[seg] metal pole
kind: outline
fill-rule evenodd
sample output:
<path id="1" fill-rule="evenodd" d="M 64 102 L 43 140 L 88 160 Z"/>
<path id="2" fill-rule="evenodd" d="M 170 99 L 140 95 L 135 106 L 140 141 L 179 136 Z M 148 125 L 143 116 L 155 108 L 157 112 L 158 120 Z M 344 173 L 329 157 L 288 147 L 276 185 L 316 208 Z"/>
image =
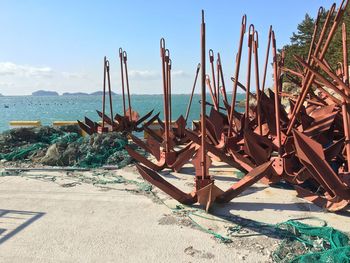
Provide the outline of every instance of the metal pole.
<path id="1" fill-rule="evenodd" d="M 127 65 L 127 55 L 126 51 L 123 51 L 123 58 L 125 69 L 125 75 L 127 90 L 128 101 L 129 111 L 129 118 L 131 122 L 132 120 L 132 111 L 130 95 L 129 86 L 128 72 Z"/>
<path id="2" fill-rule="evenodd" d="M 342 103 L 342 111 L 344 127 L 345 142 L 347 159 L 347 171 L 349 171 L 350 169 L 350 141 L 349 120 L 349 104 L 343 98 Z M 347 37 L 347 32 L 346 25 L 344 22 L 342 25 L 342 33 L 343 55 L 343 66 L 344 76 L 343 80 L 346 85 L 349 86 L 349 73 L 348 58 Z M 348 97 L 349 93 L 348 92 L 344 90 L 345 93 Z"/>
<path id="3" fill-rule="evenodd" d="M 164 38 L 161 38 L 160 43 L 160 49 L 162 64 L 162 73 L 163 83 L 164 103 L 164 109 L 165 129 L 165 136 L 164 140 L 165 146 L 165 151 L 168 152 L 169 152 L 169 141 L 168 143 L 169 138 L 168 119 L 168 109 L 169 109 L 168 105 L 168 101 L 167 82 L 166 78 L 165 59 L 165 42 Z"/>
<path id="4" fill-rule="evenodd" d="M 188 118 L 190 109 L 191 107 L 193 97 L 195 88 L 196 86 L 198 76 L 201 65 L 199 62 L 197 66 L 196 73 L 194 83 L 192 89 L 192 90 L 189 102 L 187 108 L 185 118 L 187 124 L 187 122 Z"/>
<path id="5" fill-rule="evenodd" d="M 125 93 L 124 80 L 123 63 L 123 53 L 122 48 L 119 48 L 120 67 L 121 71 L 121 75 L 122 89 L 122 96 L 123 106 L 123 110 L 124 116 L 126 115 L 126 111 L 125 98 Z"/>
<path id="6" fill-rule="evenodd" d="M 246 94 L 245 113 L 245 128 L 247 128 L 249 123 L 249 106 L 250 90 L 251 70 L 251 66 L 252 50 L 252 46 L 254 39 L 254 25 L 251 24 L 249 27 L 248 44 L 248 52 L 247 75 L 246 90 Z M 235 80 L 236 83 L 239 81 Z"/>
<path id="7" fill-rule="evenodd" d="M 315 25 L 310 46 L 307 59 L 307 63 L 309 63 L 311 58 L 313 47 L 315 43 L 317 31 L 318 31 L 319 24 L 322 13 L 323 15 L 324 9 L 323 7 L 320 7 L 318 11 L 317 20 L 316 18 Z"/>
<path id="8" fill-rule="evenodd" d="M 112 96 L 110 80 L 110 65 L 108 60 L 107 59 L 106 64 L 107 77 L 108 85 L 109 98 L 110 106 L 110 110 L 111 116 L 112 126 L 114 126 L 113 115 L 112 97 Z"/>
<path id="9" fill-rule="evenodd" d="M 235 82 L 234 80 L 233 88 L 231 106 L 231 110 L 229 116 L 229 123 L 228 136 L 232 135 L 231 134 L 233 118 L 236 100 L 237 88 L 239 79 L 239 75 L 241 58 L 243 42 L 244 35 L 246 30 L 246 16 L 245 14 L 242 18 L 241 32 L 239 46 L 238 53 L 236 57 Z"/>
<path id="10" fill-rule="evenodd" d="M 212 72 L 213 87 L 214 91 L 214 93 L 213 91 L 215 99 L 217 102 L 217 97 L 216 82 L 215 78 L 214 63 L 214 53 L 212 49 L 210 49 L 209 52 L 209 58 L 211 66 Z"/>
<path id="11" fill-rule="evenodd" d="M 220 73 L 220 77 L 222 85 L 222 88 L 221 89 L 223 97 L 226 102 L 228 101 L 227 96 L 225 85 L 224 77 L 223 72 L 221 60 L 220 53 L 218 53 L 218 62 Z M 218 87 L 219 89 L 219 84 Z"/>
<path id="12" fill-rule="evenodd" d="M 169 88 L 169 81 L 168 77 L 169 71 L 169 63 L 170 51 L 167 49 L 165 49 L 165 59 L 164 57 L 165 65 L 166 83 L 167 99 L 167 108 L 168 106 L 167 116 L 166 121 L 167 119 L 167 124 L 165 127 L 168 131 L 169 136 L 170 136 L 171 123 L 170 112 L 171 96 Z M 169 138 L 170 139 L 169 137 L 168 142 L 169 142 Z M 169 148 L 170 150 L 170 145 Z"/>
<path id="13" fill-rule="evenodd" d="M 104 58 L 104 70 L 103 87 L 102 108 L 102 131 L 104 130 L 104 126 L 105 118 L 104 119 L 105 113 L 105 96 L 106 80 L 106 55 Z"/>
<path id="14" fill-rule="evenodd" d="M 205 119 L 206 113 L 206 62 L 205 30 L 204 11 L 205 10 L 202 10 L 201 36 L 201 101 L 202 99 L 201 108 L 201 159 L 202 175 L 202 179 L 205 179 L 207 175 L 206 172 L 206 149 L 205 145 L 206 139 L 206 123 Z"/>
<path id="15" fill-rule="evenodd" d="M 327 29 L 331 16 L 335 9 L 335 4 L 332 5 L 331 9 L 328 14 L 317 45 L 314 52 L 314 55 L 319 57 L 321 61 L 323 59 L 331 41 L 342 16 L 344 14 L 348 1 L 343 0 L 334 19 L 333 25 L 328 33 L 328 36 L 325 43 L 322 47 L 322 51 L 320 51 L 324 36 L 326 32 L 326 27 Z M 290 122 L 287 129 L 286 134 L 289 135 L 293 127 L 296 120 L 296 115 L 299 111 L 305 99 L 309 89 L 313 82 L 315 78 L 315 74 L 311 73 L 309 69 L 306 75 L 305 80 L 302 86 L 302 92 L 298 99 L 294 109 L 293 110 Z"/>
<path id="16" fill-rule="evenodd" d="M 206 82 L 209 89 L 209 90 L 211 97 L 215 110 L 218 110 L 218 107 L 217 106 L 215 92 L 214 94 L 211 84 L 210 77 L 207 73 L 206 78 Z"/>
<path id="17" fill-rule="evenodd" d="M 266 55 L 265 63 L 264 68 L 264 72 L 263 76 L 262 87 L 261 92 L 264 93 L 266 79 L 267 69 L 269 57 L 270 48 L 271 44 L 271 40 L 272 26 L 270 26 L 269 30 L 268 41 Z"/>
<path id="18" fill-rule="evenodd" d="M 220 109 L 220 68 L 219 61 L 217 58 L 216 63 L 216 67 L 217 73 L 216 71 L 217 75 L 216 73 L 217 79 L 217 85 L 216 83 L 217 92 L 216 90 L 217 96 L 217 101 L 218 109 Z"/>
<path id="19" fill-rule="evenodd" d="M 168 84 L 169 100 L 169 111 L 170 127 L 172 124 L 172 103 L 171 82 L 171 73 L 172 61 L 169 57 L 168 68 L 168 79 L 167 77 Z"/>
<path id="20" fill-rule="evenodd" d="M 271 35 L 272 39 L 272 44 L 273 58 L 274 78 L 274 87 L 275 97 L 274 95 L 275 103 L 275 117 L 277 142 L 278 152 L 278 156 L 281 157 L 281 142 L 280 121 L 280 109 L 279 88 L 279 82 L 278 69 L 277 54 L 276 41 L 274 32 L 273 30 Z"/>
<path id="21" fill-rule="evenodd" d="M 258 51 L 258 33 L 256 30 L 255 33 L 253 45 L 253 50 L 255 61 L 255 71 L 256 87 L 256 91 L 257 111 L 257 119 L 259 135 L 262 135 L 261 113 L 260 102 L 260 89 L 259 70 Z"/>

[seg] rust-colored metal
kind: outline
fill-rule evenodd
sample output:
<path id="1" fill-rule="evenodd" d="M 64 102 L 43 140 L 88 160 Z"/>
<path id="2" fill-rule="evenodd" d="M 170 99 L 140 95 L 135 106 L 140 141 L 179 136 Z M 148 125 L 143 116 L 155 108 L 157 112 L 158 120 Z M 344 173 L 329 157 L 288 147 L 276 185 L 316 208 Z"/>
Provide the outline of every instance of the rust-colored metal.
<path id="1" fill-rule="evenodd" d="M 171 63 L 169 52 L 165 47 L 165 40 L 161 39 L 161 52 L 163 79 L 164 107 L 164 122 L 158 118 L 163 134 L 159 135 L 149 132 L 150 136 L 145 142 L 134 136 L 130 136 L 135 144 L 155 156 L 156 162 L 151 161 L 127 146 L 128 153 L 140 163 L 137 167 L 141 176 L 180 202 L 186 204 L 200 203 L 208 211 L 213 203 L 224 203 L 230 201 L 259 180 L 266 185 L 283 180 L 294 187 L 299 196 L 331 211 L 339 211 L 348 205 L 350 198 L 350 180 L 349 172 L 350 162 L 349 97 L 350 91 L 347 58 L 347 50 L 346 27 L 342 27 L 343 60 L 334 73 L 332 65 L 324 59 L 328 48 L 343 15 L 348 2 L 344 0 L 335 14 L 336 8 L 333 4 L 322 26 L 320 21 L 324 11 L 323 7 L 319 9 L 307 57 L 303 59 L 295 55 L 296 69 L 292 70 L 284 66 L 285 50 L 278 57 L 275 32 L 270 28 L 262 83 L 260 86 L 259 58 L 258 53 L 259 43 L 258 34 L 251 25 L 248 31 L 247 76 L 245 85 L 239 82 L 240 69 L 242 57 L 243 41 L 246 30 L 246 15 L 242 19 L 233 85 L 231 104 L 228 102 L 222 69 L 220 54 L 218 53 L 216 63 L 216 73 L 214 67 L 214 52 L 209 49 L 210 77 L 206 73 L 206 37 L 204 15 L 202 10 L 201 33 L 201 67 L 197 67 L 196 75 L 185 118 L 180 116 L 174 125 L 171 121 Z M 177 171 L 191 159 L 195 172 L 195 187 L 191 193 L 185 193 L 165 180 L 157 171 L 167 168 Z M 212 162 L 219 160 L 247 174 L 224 191 L 215 185 L 215 178 L 208 172 Z M 194 131 L 185 127 L 191 105 L 196 82 L 201 69 L 201 108 L 200 121 L 196 123 Z M 246 92 L 245 110 L 244 114 L 238 112 L 235 107 L 238 86 Z M 270 55 L 272 58 L 274 88 L 265 93 L 266 73 Z M 300 94 L 292 95 L 282 91 L 282 85 L 286 81 L 291 81 L 300 88 Z M 254 70 L 256 90 L 255 95 L 251 91 L 251 76 L 252 58 L 255 66 Z M 250 107 L 249 103 L 253 96 L 257 99 L 257 107 Z M 290 107 L 285 107 L 281 101 L 282 97 L 289 99 Z M 206 102 L 206 86 L 210 93 L 212 103 Z M 178 143 L 186 143 L 181 150 L 174 146 Z M 221 111 L 220 100 L 224 103 L 225 109 Z M 94 129 L 94 124 L 90 124 L 88 130 Z M 337 95 L 332 94 L 327 89 L 332 89 Z M 106 116 L 106 126 L 111 120 Z M 205 111 L 211 106 L 210 115 Z M 218 98 L 221 90 L 222 99 Z"/>
<path id="2" fill-rule="evenodd" d="M 123 112 L 123 116 L 117 113 L 114 117 L 113 115 L 113 109 L 112 96 L 110 72 L 110 64 L 106 57 L 104 57 L 104 74 L 103 81 L 102 104 L 102 112 L 98 110 L 97 111 L 98 116 L 102 119 L 101 125 L 90 120 L 89 118 L 85 117 L 85 122 L 78 121 L 80 128 L 90 135 L 97 133 L 111 132 L 114 131 L 126 133 L 130 133 L 134 131 L 139 132 L 143 131 L 145 127 L 154 122 L 158 118 L 159 113 L 150 119 L 154 111 L 152 110 L 141 117 L 137 112 L 132 109 L 128 75 L 127 60 L 127 53 L 120 48 L 119 50 L 119 54 L 121 70 L 122 90 Z M 110 110 L 110 116 L 107 116 L 106 111 L 106 85 L 108 85 L 109 106 Z M 126 83 L 126 91 L 128 98 L 128 109 L 126 109 L 125 98 L 125 93 L 124 80 Z"/>
<path id="3" fill-rule="evenodd" d="M 168 118 L 171 124 L 172 120 L 172 107 L 171 84 L 171 74 L 172 60 L 171 62 L 169 51 L 166 53 L 168 53 L 166 61 L 167 63 L 166 67 L 167 69 L 167 86 L 168 94 L 169 112 L 169 116 Z"/>
<path id="4" fill-rule="evenodd" d="M 271 25 L 269 29 L 268 40 L 267 49 L 266 53 L 266 57 L 264 67 L 263 79 L 262 84 L 261 92 L 264 93 L 266 80 L 267 70 L 268 63 L 269 59 L 269 55 L 271 43 L 272 26 Z"/>
<path id="5" fill-rule="evenodd" d="M 260 93 L 260 88 L 259 69 L 258 49 L 259 45 L 258 33 L 256 30 L 255 33 L 253 45 L 253 49 L 255 66 L 255 70 L 256 90 L 256 99 L 257 103 L 256 114 L 259 135 L 262 135 L 262 129 L 261 112 Z"/>
<path id="6" fill-rule="evenodd" d="M 329 201 L 336 200 L 337 203 L 341 199 L 348 203 L 350 199 L 350 188 L 336 175 L 331 167 L 327 162 L 321 145 L 298 131 L 294 130 L 293 135 L 295 143 L 297 155 L 300 160 L 317 182 L 322 186 L 326 193 L 325 196 Z"/>
<path id="7" fill-rule="evenodd" d="M 316 19 L 313 33 L 311 41 L 307 58 L 307 63 L 309 63 L 311 58 L 312 53 L 315 43 L 316 39 L 316 35 L 318 31 L 319 25 L 321 18 L 325 11 L 323 7 L 320 7 L 318 11 L 318 14 Z"/>
<path id="8" fill-rule="evenodd" d="M 316 57 L 313 57 L 313 58 L 317 64 L 327 75 L 333 79 L 338 86 L 343 90 L 345 95 L 347 94 L 345 92 L 349 93 L 350 92 L 350 88 L 343 82 L 341 78 L 340 78 L 329 68 L 325 65 L 325 63 L 320 60 Z"/>
<path id="9" fill-rule="evenodd" d="M 335 4 L 333 4 L 327 16 L 317 44 L 314 51 L 314 55 L 318 57 L 321 61 L 323 59 L 327 50 L 329 46 L 342 17 L 345 12 L 345 9 L 348 4 L 348 1 L 343 0 L 334 18 L 331 28 L 328 33 L 325 43 L 323 45 L 323 39 L 326 34 L 326 32 L 335 9 Z M 313 82 L 316 76 L 308 70 L 305 77 L 301 90 L 301 94 L 292 113 L 290 122 L 286 132 L 288 136 L 291 132 L 296 120 L 296 115 L 299 111 Z"/>
<path id="10" fill-rule="evenodd" d="M 129 115 L 125 115 L 128 116 L 130 121 L 138 121 L 134 119 L 133 118 L 132 109 L 130 96 L 129 81 L 128 75 L 127 60 L 127 55 L 126 51 L 123 51 L 123 61 L 125 69 L 125 76 L 127 92 L 128 102 L 128 107 L 129 107 L 128 111 Z"/>
<path id="11" fill-rule="evenodd" d="M 193 204 L 196 202 L 196 197 L 191 195 L 192 194 L 187 194 L 183 192 L 162 178 L 159 174 L 143 165 L 137 164 L 136 165 L 136 166 L 142 177 L 149 182 L 168 194 L 169 195 L 181 203 L 186 204 L 188 205 Z"/>
<path id="12" fill-rule="evenodd" d="M 281 157 L 282 152 L 281 151 L 281 140 L 280 119 L 280 106 L 279 87 L 279 83 L 278 66 L 277 55 L 276 40 L 274 31 L 273 30 L 271 34 L 272 40 L 272 48 L 273 58 L 274 78 L 274 85 L 275 101 L 274 99 L 275 111 L 276 131 L 276 138 L 278 150 L 278 157 Z"/>
<path id="13" fill-rule="evenodd" d="M 349 103 L 350 102 L 350 98 L 345 94 L 345 91 L 348 92 L 349 88 L 344 85 L 344 83 L 341 85 L 339 86 L 346 87 L 346 91 L 345 89 L 344 91 L 331 82 L 327 79 L 319 72 L 308 64 L 303 61 L 300 57 L 296 56 L 294 56 L 297 61 L 302 65 L 307 68 L 310 72 L 322 82 L 327 85 L 328 88 L 330 88 L 337 93 L 344 99 Z M 315 60 L 321 68 L 324 68 L 325 66 L 322 62 L 314 57 Z M 330 73 L 331 76 L 336 78 L 337 79 L 339 78 L 333 73 L 327 70 L 326 73 Z M 343 83 L 340 81 L 336 82 L 339 83 Z"/>
<path id="14" fill-rule="evenodd" d="M 217 98 L 217 104 L 220 109 L 220 65 L 219 58 L 217 58 L 216 63 L 217 77 L 216 81 L 217 80 L 216 88 Z M 219 56 L 219 53 L 217 53 L 217 56 Z"/>
<path id="15" fill-rule="evenodd" d="M 111 88 L 110 73 L 110 67 L 108 59 L 106 62 L 106 71 L 107 75 L 108 89 L 109 97 L 110 109 L 111 123 L 112 121 L 111 125 L 114 126 L 113 115 L 113 111 L 112 94 Z"/>
<path id="16" fill-rule="evenodd" d="M 195 131 L 185 130 L 187 137 L 192 141 L 180 155 L 186 155 L 186 159 L 193 156 L 192 161 L 195 168 L 195 187 L 192 193 L 187 193 L 183 192 L 162 178 L 156 171 L 160 169 L 160 165 L 167 166 L 167 156 L 163 157 L 164 154 L 171 154 L 173 163 L 180 162 L 175 152 L 168 144 L 168 149 L 166 148 L 167 144 L 163 144 L 166 150 L 162 152 L 158 152 L 159 142 L 155 141 L 143 142 L 136 138 L 132 139 L 141 147 L 157 156 L 160 163 L 156 164 L 139 155 L 128 146 L 126 148 L 129 152 L 131 156 L 140 161 L 143 165 L 138 164 L 137 167 L 141 175 L 147 180 L 180 202 L 187 204 L 192 204 L 196 202 L 204 206 L 208 211 L 214 202 L 227 202 L 242 192 L 257 181 L 270 173 L 271 162 L 266 162 L 262 165 L 257 167 L 241 154 L 231 151 L 232 159 L 222 151 L 210 142 L 219 142 L 223 133 L 223 126 L 228 124 L 227 119 L 216 109 L 212 109 L 210 116 L 206 117 L 206 78 L 205 67 L 206 63 L 205 52 L 205 28 L 204 13 L 202 10 L 201 37 L 201 114 L 199 135 Z M 241 164 L 251 171 L 249 174 L 232 186 L 225 192 L 215 186 L 214 178 L 209 173 L 209 167 L 212 159 L 208 156 L 216 156 L 241 170 L 245 171 Z M 163 75 L 164 89 L 164 104 L 168 104 L 168 91 L 166 87 L 165 75 Z M 167 132 L 168 116 L 167 105 L 165 105 L 165 121 L 162 125 Z M 213 102 L 215 106 L 217 99 L 217 94 L 212 90 Z M 251 48 L 254 40 L 250 38 L 249 40 Z M 161 53 L 163 55 L 162 48 L 165 49 L 165 44 L 161 46 Z M 254 37 L 254 31 L 250 30 L 252 37 Z M 170 137 L 165 135 L 165 142 Z M 249 88 L 247 92 L 249 95 Z"/>
<path id="17" fill-rule="evenodd" d="M 125 147 L 128 152 L 133 158 L 154 171 L 159 171 L 165 168 L 169 168 L 175 171 L 179 171 L 186 162 L 188 162 L 198 149 L 193 144 L 189 143 L 186 147 L 181 150 L 176 151 L 174 148 L 177 139 L 182 143 L 188 141 L 184 133 L 186 122 L 182 115 L 176 122 L 174 128 L 171 119 L 170 111 L 171 91 L 171 80 L 170 82 L 171 74 L 171 62 L 169 50 L 165 48 L 165 40 L 162 38 L 160 42 L 160 47 L 163 78 L 163 91 L 164 95 L 163 99 L 164 105 L 164 123 L 157 115 L 158 123 L 164 131 L 162 135 L 158 135 L 149 128 L 145 127 L 145 131 L 150 135 L 150 139 L 145 143 L 133 136 L 131 137 L 134 143 L 156 157 L 157 162 L 152 162 L 128 146 Z"/>
<path id="18" fill-rule="evenodd" d="M 227 104 L 228 100 L 226 90 L 224 78 L 222 66 L 221 61 L 220 53 L 218 53 L 217 56 L 218 56 L 217 60 L 217 64 L 219 69 L 219 73 L 218 80 L 220 79 L 221 81 L 222 86 L 220 90 L 222 94 L 224 102 L 226 102 Z M 218 90 L 219 88 L 219 81 L 218 83 Z M 219 75 L 220 77 L 219 79 Z M 219 95 L 219 92 L 218 93 Z"/>
<path id="19" fill-rule="evenodd" d="M 125 96 L 124 78 L 123 61 L 123 52 L 122 48 L 119 48 L 119 53 L 120 65 L 121 75 L 122 91 L 123 110 L 124 116 L 126 115 L 126 111 Z"/>
<path id="20" fill-rule="evenodd" d="M 185 120 L 187 124 L 187 122 L 188 118 L 192 103 L 194 93 L 198 77 L 199 72 L 201 67 L 201 65 L 199 62 L 196 69 L 196 72 L 193 86 L 192 87 L 191 95 L 189 101 L 186 112 L 185 116 Z"/>
<path id="21" fill-rule="evenodd" d="M 345 142 L 346 155 L 347 163 L 347 172 L 349 172 L 350 170 L 350 129 L 349 124 L 350 118 L 349 107 L 349 103 L 347 103 L 345 99 L 343 99 L 342 104 L 342 113 L 344 130 Z M 349 74 L 348 57 L 347 36 L 347 32 L 346 25 L 344 22 L 342 25 L 342 33 L 343 55 L 343 72 L 344 72 L 343 76 L 343 81 L 345 85 L 349 87 Z M 345 95 L 349 96 L 349 92 L 345 91 Z"/>
<path id="22" fill-rule="evenodd" d="M 242 18 L 241 29 L 240 34 L 240 38 L 237 56 L 236 57 L 236 64 L 234 80 L 235 79 L 233 86 L 232 96 L 231 105 L 231 109 L 229 115 L 228 114 L 229 121 L 228 136 L 232 135 L 231 134 L 233 119 L 235 107 L 237 90 L 239 78 L 240 67 L 242 51 L 244 36 L 244 35 L 246 31 L 246 22 L 247 18 L 245 14 Z"/>
<path id="23" fill-rule="evenodd" d="M 254 38 L 255 32 L 254 25 L 251 24 L 249 27 L 248 34 L 249 32 L 248 39 L 248 54 L 247 73 L 246 92 L 245 111 L 245 127 L 248 127 L 249 123 L 249 105 L 250 99 L 249 101 L 250 95 L 250 91 L 251 71 L 251 66 L 252 54 Z M 234 107 L 232 104 L 231 107 Z M 238 81 L 237 79 L 236 82 Z"/>
<path id="24" fill-rule="evenodd" d="M 104 57 L 104 71 L 103 84 L 102 107 L 102 130 L 104 130 L 105 122 L 104 115 L 105 117 L 105 100 L 106 84 L 106 57 Z"/>
<path id="25" fill-rule="evenodd" d="M 201 107 L 201 152 L 200 150 L 201 156 L 201 163 L 200 163 L 202 171 L 202 176 L 201 174 L 202 180 L 203 180 L 207 179 L 207 175 L 206 164 L 207 161 L 206 156 L 206 123 L 205 119 L 206 111 L 206 87 L 205 83 L 206 79 L 206 40 L 205 29 L 204 10 L 202 10 L 201 36 L 201 102 L 202 100 Z"/>
<path id="26" fill-rule="evenodd" d="M 212 73 L 213 92 L 215 99 L 215 103 L 213 104 L 217 104 L 218 102 L 218 97 L 217 99 L 218 94 L 217 91 L 216 82 L 214 66 L 214 53 L 212 49 L 210 49 L 209 52 L 209 60 L 211 65 Z"/>
<path id="27" fill-rule="evenodd" d="M 216 94 L 215 94 L 211 85 L 210 76 L 208 75 L 206 75 L 206 83 L 208 87 L 210 93 L 214 108 L 217 110 L 218 110 L 217 99 Z"/>
<path id="28" fill-rule="evenodd" d="M 299 112 L 303 102 L 305 99 L 309 89 L 314 79 L 314 75 L 308 70 L 305 75 L 303 79 L 301 90 L 301 93 L 291 114 L 291 120 L 288 127 L 287 131 L 287 135 L 290 134 L 296 120 L 296 114 Z M 313 53 L 317 55 L 319 51 L 321 48 L 323 41 L 323 39 L 329 26 L 331 20 L 331 16 L 332 16 L 335 10 L 336 5 L 334 3 L 329 10 L 322 29 L 319 38 L 318 42 Z"/>
<path id="29" fill-rule="evenodd" d="M 166 65 L 165 56 L 166 58 L 165 49 L 165 41 L 163 37 L 160 41 L 160 47 L 162 66 L 163 85 L 164 103 L 164 111 L 165 129 L 165 138 L 164 143 L 165 147 L 165 151 L 168 152 L 170 151 L 169 142 L 169 126 L 168 128 L 169 122 L 168 118 L 169 116 L 168 97 L 167 83 L 166 72 Z"/>
<path id="30" fill-rule="evenodd" d="M 218 197 L 217 202 L 221 203 L 225 203 L 228 202 L 240 194 L 245 190 L 252 185 L 257 182 L 265 176 L 268 176 L 271 172 L 271 162 L 267 162 L 257 167 L 250 172 L 246 175 L 243 178 L 233 185 L 221 195 Z"/>
<path id="31" fill-rule="evenodd" d="M 79 120 L 77 121 L 80 128 L 89 135 L 91 135 L 97 132 L 97 130 L 98 124 L 89 119 L 90 118 L 85 117 L 85 118 L 84 122 L 79 121 Z"/>
<path id="32" fill-rule="evenodd" d="M 105 56 L 104 59 L 104 74 L 103 83 L 102 104 L 102 113 L 98 111 L 97 112 L 102 119 L 102 123 L 101 126 L 97 126 L 96 132 L 101 133 L 107 132 L 109 131 L 113 131 L 114 129 L 113 113 L 112 98 L 110 79 L 110 67 L 109 62 Z M 105 100 L 106 94 L 106 83 L 107 81 L 108 89 L 108 94 L 109 98 L 110 110 L 111 118 L 107 117 L 105 113 L 106 104 Z M 82 125 L 80 121 L 80 126 L 84 131 L 88 131 L 86 126 L 90 126 L 88 125 Z M 87 133 L 90 134 L 94 132 L 91 128 Z"/>

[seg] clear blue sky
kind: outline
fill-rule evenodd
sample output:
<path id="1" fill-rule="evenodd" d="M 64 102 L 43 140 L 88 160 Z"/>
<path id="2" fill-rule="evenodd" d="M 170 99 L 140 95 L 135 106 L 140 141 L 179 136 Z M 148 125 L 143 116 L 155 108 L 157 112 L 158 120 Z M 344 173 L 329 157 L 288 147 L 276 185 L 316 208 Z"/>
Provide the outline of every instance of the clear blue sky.
<path id="1" fill-rule="evenodd" d="M 159 45 L 159 39 L 163 36 L 170 51 L 173 63 L 173 93 L 190 93 L 195 69 L 200 59 L 200 23 L 201 9 L 205 10 L 207 29 L 207 47 L 221 53 L 226 82 L 230 84 L 229 77 L 234 73 L 234 60 L 237 49 L 242 14 L 247 14 L 249 23 L 254 23 L 260 37 L 260 63 L 264 60 L 269 24 L 273 25 L 279 47 L 289 42 L 289 38 L 307 12 L 314 17 L 321 5 L 328 9 L 332 2 L 324 0 L 290 0 L 280 1 L 274 0 L 208 1 L 181 0 L 175 1 L 127 1 L 39 0 L 2 0 L 0 11 L 1 36 L 0 47 L 0 92 L 7 95 L 28 94 L 35 90 L 42 89 L 63 92 L 89 92 L 102 89 L 103 56 L 107 56 L 111 63 L 113 91 L 120 92 L 119 62 L 117 56 L 119 46 L 128 51 L 128 64 L 130 72 L 130 85 L 133 93 L 161 93 Z M 245 83 L 246 57 L 243 57 L 242 74 L 240 80 Z M 271 78 L 270 73 L 268 83 Z M 229 90 L 231 85 L 227 85 Z"/>

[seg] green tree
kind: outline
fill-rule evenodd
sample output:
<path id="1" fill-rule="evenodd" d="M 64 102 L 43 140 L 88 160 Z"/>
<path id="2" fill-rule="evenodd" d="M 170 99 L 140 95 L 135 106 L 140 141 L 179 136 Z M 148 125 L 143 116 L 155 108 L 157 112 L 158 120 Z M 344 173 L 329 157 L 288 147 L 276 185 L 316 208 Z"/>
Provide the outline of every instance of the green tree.
<path id="1" fill-rule="evenodd" d="M 308 14 L 306 14 L 303 21 L 297 26 L 297 32 L 294 32 L 290 39 L 291 42 L 283 47 L 285 51 L 285 66 L 292 69 L 295 69 L 295 65 L 296 63 L 293 55 L 297 55 L 302 57 L 306 59 L 308 54 L 311 42 L 315 24 L 315 19 Z M 336 64 L 343 61 L 342 50 L 342 27 L 340 23 L 327 51 L 326 55 L 326 59 L 333 68 L 335 68 Z M 342 21 L 346 24 L 347 28 L 348 43 L 350 43 L 350 5 L 348 5 Z M 319 30 L 316 39 L 317 40 L 324 23 L 327 13 L 325 10 L 321 16 Z M 329 29 L 326 35 L 328 35 Z"/>
<path id="2" fill-rule="evenodd" d="M 312 37 L 315 20 L 308 14 L 306 14 L 303 21 L 297 26 L 297 32 L 294 32 L 291 38 L 290 37 L 291 43 L 282 47 L 285 51 L 285 66 L 289 68 L 295 69 L 295 63 L 293 55 L 297 55 L 305 58 L 307 57 Z"/>

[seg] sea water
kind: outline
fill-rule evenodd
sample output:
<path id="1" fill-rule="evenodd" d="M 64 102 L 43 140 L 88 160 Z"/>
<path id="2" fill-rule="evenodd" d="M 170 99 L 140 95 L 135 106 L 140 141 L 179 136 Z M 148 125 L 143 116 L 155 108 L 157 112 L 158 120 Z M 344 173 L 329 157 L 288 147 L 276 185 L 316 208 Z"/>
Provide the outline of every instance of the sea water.
<path id="1" fill-rule="evenodd" d="M 96 121 L 100 120 L 95 110 L 102 110 L 102 96 L 87 96 L 37 96 L 10 96 L 0 97 L 0 132 L 9 129 L 9 122 L 16 120 L 20 121 L 29 120 L 40 120 L 43 125 L 51 125 L 53 121 L 68 121 L 83 120 L 85 116 Z M 163 118 L 163 95 L 155 94 L 157 95 L 132 95 L 131 103 L 132 108 L 142 116 L 154 108 L 154 113 L 161 112 L 160 117 Z M 189 94 L 172 94 L 172 117 L 174 120 L 181 115 L 185 116 L 186 111 L 190 96 Z M 199 119 L 200 109 L 200 94 L 195 94 L 193 98 L 191 110 L 188 118 L 188 122 Z M 121 114 L 123 110 L 121 94 L 113 96 L 113 114 L 117 113 Z M 106 96 L 106 114 L 110 116 L 109 100 Z M 244 94 L 238 94 L 237 101 L 243 99 Z M 211 102 L 210 96 L 207 94 L 207 101 Z"/>

